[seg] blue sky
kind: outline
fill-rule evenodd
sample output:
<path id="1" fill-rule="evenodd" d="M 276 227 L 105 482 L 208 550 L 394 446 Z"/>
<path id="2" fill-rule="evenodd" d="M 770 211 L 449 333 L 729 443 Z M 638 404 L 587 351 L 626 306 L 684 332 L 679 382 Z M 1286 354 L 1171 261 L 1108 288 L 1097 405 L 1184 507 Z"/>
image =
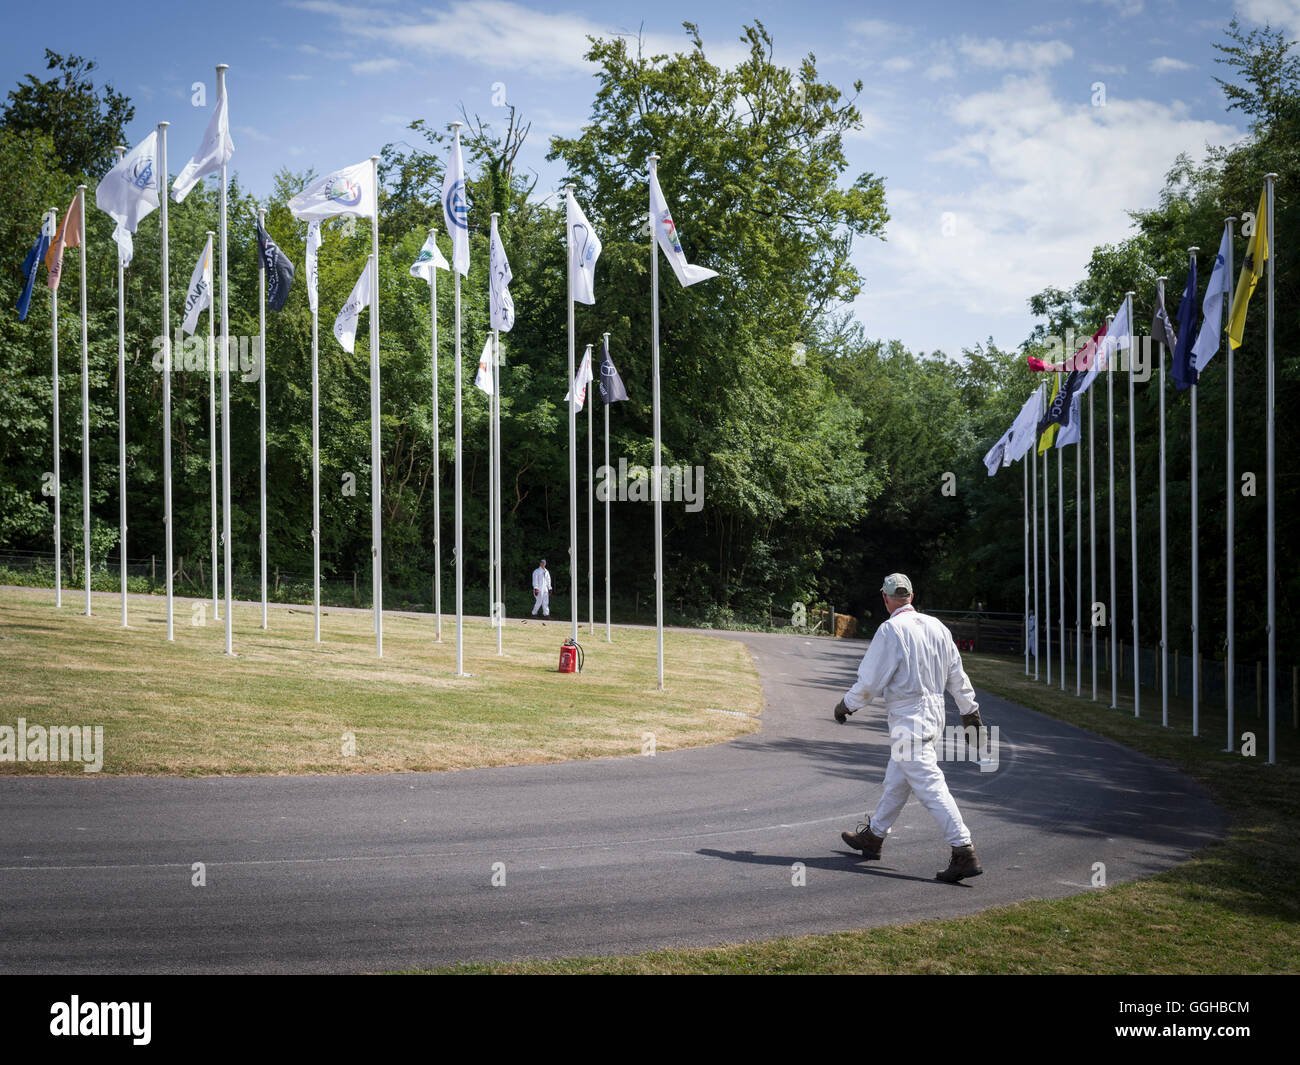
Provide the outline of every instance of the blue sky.
<path id="1" fill-rule="evenodd" d="M 891 218 L 886 241 L 861 241 L 854 254 L 867 286 L 852 308 L 871 336 L 900 339 L 912 349 L 958 351 L 990 336 L 1004 346 L 1017 346 L 1033 326 L 1026 300 L 1044 287 L 1078 281 L 1094 245 L 1123 239 L 1131 229 L 1126 210 L 1152 205 L 1177 152 L 1202 157 L 1207 144 L 1231 143 L 1246 132 L 1241 114 L 1228 112 L 1214 74 L 1224 74 L 1213 47 L 1235 11 L 1247 28 L 1269 22 L 1295 38 L 1300 31 L 1300 0 L 1082 0 L 997 3 L 737 3 L 537 2 L 533 0 L 370 0 L 228 0 L 220 5 L 115 5 L 55 0 L 10 17 L 0 48 L 0 71 L 6 91 L 23 73 L 40 71 L 44 47 L 93 57 L 106 79 L 136 102 L 131 143 L 166 119 L 173 172 L 197 146 L 212 106 L 215 63 L 228 62 L 234 168 L 255 194 L 265 196 L 279 168 L 326 170 L 364 159 L 387 142 L 408 139 L 407 123 L 417 116 L 444 125 L 465 109 L 489 121 L 504 114 L 492 104 L 496 86 L 534 125 L 520 162 L 540 175 L 536 196 L 546 194 L 560 178 L 559 167 L 544 160 L 551 135 L 575 133 L 585 119 L 597 83 L 584 56 L 587 35 L 643 34 L 652 52 L 685 48 L 683 20 L 697 22 L 712 61 L 731 64 L 743 54 L 738 38 L 743 24 L 761 19 L 775 39 L 777 62 L 793 67 L 811 51 L 822 77 L 849 93 L 859 78 L 864 126 L 848 138 L 849 180 L 866 169 L 884 177 Z M 191 106 L 194 82 L 206 84 L 206 106 Z M 689 219 L 680 221 L 689 250 Z"/>

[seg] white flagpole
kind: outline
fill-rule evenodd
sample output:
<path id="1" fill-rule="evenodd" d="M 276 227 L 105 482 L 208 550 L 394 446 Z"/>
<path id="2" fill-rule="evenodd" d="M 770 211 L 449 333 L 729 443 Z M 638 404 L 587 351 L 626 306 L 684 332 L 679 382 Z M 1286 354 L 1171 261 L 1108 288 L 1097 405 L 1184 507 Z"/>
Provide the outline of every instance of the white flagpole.
<path id="1" fill-rule="evenodd" d="M 1107 343 L 1109 355 L 1107 363 L 1107 387 L 1109 518 L 1109 543 L 1110 585 L 1107 618 L 1111 648 L 1111 659 L 1110 663 L 1112 694 L 1110 708 L 1117 709 L 1118 675 L 1119 670 L 1117 630 L 1115 615 L 1116 557 L 1115 532 L 1113 374 L 1117 350 L 1111 343 L 1109 325 L 1114 320 L 1108 317 Z"/>
<path id="2" fill-rule="evenodd" d="M 455 544 L 457 639 L 457 661 L 456 676 L 465 676 L 463 665 L 463 540 L 462 517 L 462 394 L 461 311 L 461 274 L 453 268 L 454 280 L 455 355 L 454 377 L 455 385 L 455 429 L 454 452 L 455 476 Z M 458 143 L 460 122 L 452 122 L 451 127 Z"/>
<path id="3" fill-rule="evenodd" d="M 594 635 L 594 474 L 593 451 L 593 410 L 596 379 L 593 371 L 592 378 L 586 385 L 587 394 L 586 403 L 588 418 L 588 576 L 589 601 L 589 634 Z M 592 345 L 587 345 L 587 356 L 589 368 L 592 360 Z"/>
<path id="4" fill-rule="evenodd" d="M 371 180 L 375 195 L 375 208 L 371 221 L 372 244 L 370 278 L 370 359 L 372 428 L 371 435 L 372 558 L 372 595 L 376 640 L 376 653 L 379 658 L 383 655 L 382 613 L 383 585 L 382 540 L 382 480 L 381 457 L 379 333 L 380 327 L 379 304 L 378 183 L 378 155 L 371 155 Z"/>
<path id="5" fill-rule="evenodd" d="M 90 480 L 89 402 L 88 385 L 88 337 L 86 271 L 86 233 L 84 200 L 86 185 L 79 185 L 77 209 L 81 215 L 80 222 L 82 236 L 79 249 L 80 271 L 81 385 L 82 413 L 82 462 L 83 482 L 82 486 L 85 590 L 85 616 L 92 616 L 91 597 Z M 164 241 L 164 265 L 166 261 L 166 245 Z M 164 293 L 166 293 L 166 282 L 164 278 Z M 164 330 L 167 320 L 164 316 Z"/>
<path id="6" fill-rule="evenodd" d="M 1128 333 L 1129 461 L 1130 528 L 1132 620 L 1134 717 L 1140 716 L 1140 648 L 1138 602 L 1137 498 L 1136 483 L 1134 384 L 1133 368 L 1135 339 L 1132 326 L 1133 318 L 1132 298 L 1135 293 L 1129 290 L 1126 294 L 1128 321 Z"/>
<path id="7" fill-rule="evenodd" d="M 1023 534 L 1024 574 L 1024 608 L 1023 613 L 1024 621 L 1025 675 L 1030 676 L 1029 613 L 1030 596 L 1029 563 L 1029 528 L 1030 524 L 1029 513 L 1029 463 L 1023 463 Z"/>
<path id="8" fill-rule="evenodd" d="M 1049 462 L 1045 450 L 1042 456 L 1043 474 L 1043 501 L 1044 569 L 1045 591 L 1044 601 L 1045 615 L 1045 627 L 1046 681 L 1049 688 L 1052 684 L 1052 656 L 1051 641 L 1052 629 L 1050 613 L 1052 603 L 1051 588 L 1050 509 L 1050 495 Z"/>
<path id="9" fill-rule="evenodd" d="M 1033 622 L 1031 639 L 1033 648 L 1034 666 L 1033 676 L 1036 682 L 1039 678 L 1039 659 L 1038 636 L 1040 623 L 1039 576 L 1038 507 L 1038 477 L 1036 459 L 1036 442 L 1031 444 L 1030 449 L 1026 454 L 1025 458 L 1030 470 L 1029 475 L 1031 480 L 1032 500 L 1033 576 Z"/>
<path id="10" fill-rule="evenodd" d="M 495 515 L 495 538 L 496 556 L 495 585 L 493 589 L 493 606 L 497 615 L 497 654 L 503 655 L 503 632 L 505 617 L 503 586 L 502 507 L 502 469 L 500 385 L 500 354 L 499 329 L 494 332 L 493 387 L 493 401 L 494 415 L 491 430 L 493 434 L 495 459 L 494 467 L 495 481 L 493 500 Z"/>
<path id="11" fill-rule="evenodd" d="M 1076 697 L 1081 697 L 1082 687 L 1082 665 L 1083 647 L 1082 624 L 1083 609 L 1082 604 L 1082 436 L 1076 443 L 1076 566 Z M 1080 403 L 1079 415 L 1081 419 L 1082 411 Z"/>
<path id="12" fill-rule="evenodd" d="M 121 627 L 128 628 L 127 577 L 126 468 L 126 456 L 124 320 L 124 269 L 119 248 L 114 248 L 117 261 L 118 331 L 118 403 L 119 425 L 119 534 L 121 601 Z M 126 148 L 119 145 L 114 148 L 118 164 L 125 154 Z"/>
<path id="13" fill-rule="evenodd" d="M 52 405 L 54 499 L 55 589 L 56 609 L 62 606 L 61 548 L 60 427 L 58 345 L 58 289 L 51 289 L 52 361 Z M 57 208 L 49 208 L 48 227 L 51 233 L 57 234 Z"/>
<path id="14" fill-rule="evenodd" d="M 1089 455 L 1089 512 L 1090 588 L 1089 611 L 1090 625 L 1092 702 L 1097 700 L 1098 667 L 1097 662 L 1097 625 L 1095 620 L 1096 588 L 1096 544 L 1095 453 L 1093 390 L 1091 386 L 1088 391 L 1088 408 L 1089 424 L 1088 433 Z M 1094 361 L 1098 356 L 1094 350 Z"/>
<path id="15" fill-rule="evenodd" d="M 1199 565 L 1198 496 L 1197 423 L 1197 384 L 1191 384 L 1190 451 L 1191 455 L 1190 486 L 1191 518 L 1191 596 L 1192 600 L 1191 635 L 1192 699 L 1192 736 L 1199 736 L 1199 690 L 1200 686 L 1199 665 Z M 1198 247 L 1190 247 L 1188 260 L 1193 263 Z"/>
<path id="16" fill-rule="evenodd" d="M 495 435 L 493 429 L 495 397 L 492 393 L 486 397 L 488 403 L 487 436 L 488 449 L 487 492 L 488 497 L 487 518 L 487 539 L 488 551 L 487 584 L 488 593 L 487 614 L 491 627 L 499 629 L 496 608 L 495 581 L 496 552 L 495 489 Z M 490 338 L 488 372 L 488 383 L 494 386 L 493 365 L 495 361 L 498 331 L 493 329 Z"/>
<path id="17" fill-rule="evenodd" d="M 1235 688 L 1235 656 L 1234 635 L 1235 595 L 1235 553 L 1234 549 L 1235 497 L 1236 492 L 1235 477 L 1234 402 L 1233 379 L 1233 348 L 1230 340 L 1225 340 L 1226 356 L 1226 411 L 1227 433 L 1226 504 L 1226 587 L 1225 693 L 1228 741 L 1226 751 L 1231 753 L 1234 748 Z M 1225 279 L 1231 281 L 1234 275 L 1232 235 L 1232 223 L 1236 221 L 1235 215 L 1224 220 L 1229 234 Z M 1229 312 L 1223 315 L 1225 336 L 1230 329 L 1231 288 L 1224 291 L 1224 299 Z"/>
<path id="18" fill-rule="evenodd" d="M 652 266 L 652 392 L 654 461 L 652 485 L 654 508 L 657 653 L 658 665 L 658 688 L 664 690 L 663 615 L 662 499 L 660 378 L 659 343 L 658 252 L 653 203 L 648 208 L 649 229 Z M 652 154 L 647 158 L 652 182 L 657 179 L 658 154 Z"/>
<path id="19" fill-rule="evenodd" d="M 1276 255 L 1274 217 L 1274 183 L 1278 175 L 1270 172 L 1265 177 L 1267 195 L 1268 287 L 1267 310 L 1266 430 L 1267 526 L 1267 624 L 1269 671 L 1268 713 L 1269 745 L 1268 764 L 1276 764 L 1276 677 L 1275 558 L 1275 392 L 1274 369 L 1275 271 Z"/>
<path id="20" fill-rule="evenodd" d="M 159 168 L 162 298 L 162 328 L 164 359 L 164 491 L 167 621 L 167 640 L 174 640 L 173 553 L 173 521 L 171 479 L 171 349 L 169 306 L 168 196 L 166 190 L 168 175 L 166 156 L 166 132 L 169 122 L 162 122 L 158 124 L 159 140 Z"/>
<path id="21" fill-rule="evenodd" d="M 569 230 L 566 241 L 566 253 L 568 257 L 568 391 L 570 508 L 570 539 L 569 562 L 571 581 L 571 638 L 575 641 L 578 634 L 577 523 L 576 427 L 575 318 L 573 291 L 573 263 L 572 232 Z M 569 183 L 566 187 L 566 199 L 573 195 L 574 185 Z"/>
<path id="22" fill-rule="evenodd" d="M 219 208 L 219 222 L 222 326 L 221 349 L 222 410 L 221 415 L 222 447 L 221 467 L 222 471 L 224 583 L 225 603 L 225 655 L 233 655 L 232 547 L 231 524 L 230 428 L 229 387 L 229 342 L 230 336 L 228 302 L 227 243 L 227 165 L 223 160 L 220 171 Z M 219 98 L 223 96 L 226 64 L 216 65 Z"/>
<path id="23" fill-rule="evenodd" d="M 1058 523 L 1058 609 L 1059 641 L 1059 669 L 1060 691 L 1066 691 L 1066 641 L 1065 618 L 1065 551 L 1063 505 L 1063 458 L 1060 446 L 1055 443 L 1053 448 L 1057 455 Z M 1057 434 L 1058 440 L 1061 431 L 1058 425 Z"/>
<path id="24" fill-rule="evenodd" d="M 319 295 L 311 310 L 312 337 L 311 358 L 312 392 L 312 487 L 313 509 L 312 518 L 313 572 L 314 642 L 321 643 L 320 549 L 319 432 L 319 376 L 318 311 Z M 319 277 L 319 247 L 316 248 L 317 262 L 316 276 Z"/>
<path id="25" fill-rule="evenodd" d="M 610 521 L 610 500 L 607 482 L 605 505 L 605 542 L 606 564 L 605 580 L 606 604 L 606 643 L 612 642 L 611 623 L 611 550 Z M 604 463 L 605 470 L 609 471 L 609 410 L 611 403 L 607 401 L 604 405 L 605 440 Z M 608 350 L 608 339 L 610 335 L 607 331 L 604 335 L 604 350 Z"/>
<path id="26" fill-rule="evenodd" d="M 434 592 L 435 638 L 440 643 L 442 639 L 441 577 L 440 451 L 437 317 L 436 266 L 430 270 L 431 342 L 431 364 L 433 419 L 434 560 Z M 431 227 L 428 234 L 433 238 L 435 230 Z"/>
<path id="27" fill-rule="evenodd" d="M 1162 340 L 1158 346 L 1160 363 L 1159 370 L 1159 427 L 1160 431 L 1159 460 L 1160 542 L 1161 622 L 1160 651 L 1161 663 L 1160 667 L 1162 704 L 1162 725 L 1168 727 L 1168 662 L 1167 639 L 1168 611 L 1167 588 L 1167 520 L 1166 511 L 1167 501 L 1166 478 L 1165 375 L 1165 345 Z M 1162 276 L 1157 279 L 1160 286 L 1158 294 L 1163 307 L 1164 300 L 1163 283 L 1167 278 Z"/>
<path id="28" fill-rule="evenodd" d="M 265 419 L 267 366 L 266 351 L 265 300 L 266 275 L 264 258 L 259 253 L 258 260 L 259 331 L 259 462 L 260 564 L 261 586 L 261 629 L 268 629 L 267 533 L 266 494 L 266 432 Z M 259 227 L 264 227 L 265 210 L 259 209 L 257 215 Z"/>
<path id="29" fill-rule="evenodd" d="M 207 351 L 207 361 L 209 377 L 209 431 L 210 497 L 211 512 L 210 531 L 213 612 L 214 620 L 220 620 L 218 536 L 217 448 L 215 322 L 217 311 L 213 286 L 214 273 L 211 255 L 215 235 L 215 231 L 207 231 L 209 258 L 209 329 Z M 123 589 L 125 597 L 125 569 L 123 575 Z"/>

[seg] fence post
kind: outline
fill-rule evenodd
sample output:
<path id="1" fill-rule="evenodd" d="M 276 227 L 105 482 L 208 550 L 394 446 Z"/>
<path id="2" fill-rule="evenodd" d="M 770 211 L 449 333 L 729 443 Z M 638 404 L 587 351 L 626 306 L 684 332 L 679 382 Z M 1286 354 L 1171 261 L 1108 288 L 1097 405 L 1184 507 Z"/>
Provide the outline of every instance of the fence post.
<path id="1" fill-rule="evenodd" d="M 354 607 L 359 606 L 359 598 L 357 578 L 357 572 L 354 568 L 353 574 L 354 596 Z"/>
<path id="2" fill-rule="evenodd" d="M 151 555 L 151 586 L 156 586 L 156 555 Z"/>
<path id="3" fill-rule="evenodd" d="M 829 634 L 833 639 L 836 635 L 835 616 L 835 609 L 833 604 L 829 604 L 830 630 Z"/>

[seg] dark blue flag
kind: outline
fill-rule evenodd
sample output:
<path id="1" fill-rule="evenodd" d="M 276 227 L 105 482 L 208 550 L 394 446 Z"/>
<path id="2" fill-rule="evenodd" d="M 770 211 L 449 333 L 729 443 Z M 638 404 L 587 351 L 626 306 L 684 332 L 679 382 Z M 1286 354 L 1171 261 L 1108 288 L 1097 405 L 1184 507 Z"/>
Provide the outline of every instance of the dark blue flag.
<path id="1" fill-rule="evenodd" d="M 39 266 L 44 259 L 50 243 L 49 221 L 48 216 L 43 224 L 39 237 L 23 262 L 22 270 L 26 279 L 16 307 L 19 313 L 19 320 L 24 321 L 27 316 Z"/>
<path id="2" fill-rule="evenodd" d="M 1197 280 L 1196 261 L 1192 256 L 1188 280 L 1177 311 L 1178 332 L 1177 343 L 1172 365 L 1172 374 L 1176 387 L 1182 391 L 1196 384 L 1198 377 L 1192 353 L 1195 334 Z"/>
<path id="3" fill-rule="evenodd" d="M 258 252 L 261 265 L 265 269 L 267 281 L 267 306 L 274 311 L 280 311 L 287 301 L 294 277 L 295 269 L 292 263 L 269 237 L 259 220 L 257 227 Z"/>
<path id="4" fill-rule="evenodd" d="M 627 401 L 629 396 L 618 372 L 611 359 L 608 344 L 607 336 L 604 341 L 602 360 L 600 365 L 599 386 L 601 397 L 607 404 L 620 401 Z"/>

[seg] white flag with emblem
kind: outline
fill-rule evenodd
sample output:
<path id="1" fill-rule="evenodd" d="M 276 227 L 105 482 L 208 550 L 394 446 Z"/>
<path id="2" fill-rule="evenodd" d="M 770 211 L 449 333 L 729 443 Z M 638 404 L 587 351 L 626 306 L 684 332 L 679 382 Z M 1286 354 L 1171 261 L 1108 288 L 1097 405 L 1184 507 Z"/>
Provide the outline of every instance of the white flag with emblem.
<path id="1" fill-rule="evenodd" d="M 306 264 L 307 290 L 310 308 L 314 314 L 318 311 L 318 251 L 321 244 L 320 221 L 313 221 L 309 223 L 306 242 Z"/>
<path id="2" fill-rule="evenodd" d="M 515 308 L 508 287 L 513 275 L 498 232 L 497 218 L 491 218 L 489 274 L 490 288 L 490 326 L 503 332 L 510 332 L 515 320 Z"/>
<path id="3" fill-rule="evenodd" d="M 185 316 L 182 329 L 185 336 L 195 333 L 200 313 L 212 305 L 212 239 L 209 235 L 192 275 L 185 303 Z"/>
<path id="4" fill-rule="evenodd" d="M 121 159 L 105 176 L 96 188 L 96 204 L 118 223 L 112 237 L 119 244 L 119 256 L 124 266 L 129 264 L 133 255 L 133 234 L 141 220 L 159 206 L 159 187 L 157 171 L 157 131 L 154 130 Z"/>
<path id="5" fill-rule="evenodd" d="M 570 273 L 572 278 L 573 300 L 590 305 L 595 304 L 594 285 L 594 272 L 596 262 L 602 250 L 603 245 L 573 195 L 572 190 L 568 192 L 566 214 Z"/>
<path id="6" fill-rule="evenodd" d="M 377 195 L 372 178 L 372 163 L 368 160 L 333 172 L 317 181 L 289 201 L 287 206 L 296 218 L 310 221 L 321 220 L 340 215 L 372 217 L 376 214 Z"/>
<path id="7" fill-rule="evenodd" d="M 650 170 L 650 187 L 651 207 L 654 218 L 657 240 L 683 288 L 718 275 L 716 271 L 688 263 L 677 230 L 657 179 L 656 171 Z"/>
<path id="8" fill-rule="evenodd" d="M 354 352 L 355 338 L 360 312 L 369 305 L 371 268 L 372 259 L 368 258 L 367 264 L 350 295 L 336 318 L 333 329 L 335 335 L 344 350 L 350 353 Z"/>
<path id="9" fill-rule="evenodd" d="M 227 99 L 222 82 L 219 86 L 217 103 L 198 150 L 181 171 L 173 183 L 171 197 L 177 203 L 182 202 L 193 188 L 204 176 L 218 171 L 233 156 L 234 146 L 229 133 Z"/>
<path id="10" fill-rule="evenodd" d="M 470 259 L 468 229 L 468 216 L 469 202 L 466 188 L 459 133 L 457 128 L 451 155 L 446 167 L 442 192 L 442 202 L 445 225 L 453 243 L 452 265 L 455 271 L 464 277 L 468 274 Z"/>
<path id="11" fill-rule="evenodd" d="M 578 396 L 574 405 L 577 411 L 583 410 L 587 395 L 587 385 L 593 380 L 592 365 L 592 350 L 590 344 L 586 350 L 575 377 L 575 388 Z M 569 402 L 571 394 L 566 392 L 565 400 Z"/>
<path id="12" fill-rule="evenodd" d="M 409 270 L 411 276 L 423 279 L 427 281 L 433 281 L 433 269 L 450 270 L 450 266 L 438 247 L 434 235 L 431 231 L 420 251 L 416 262 L 412 264 Z"/>

